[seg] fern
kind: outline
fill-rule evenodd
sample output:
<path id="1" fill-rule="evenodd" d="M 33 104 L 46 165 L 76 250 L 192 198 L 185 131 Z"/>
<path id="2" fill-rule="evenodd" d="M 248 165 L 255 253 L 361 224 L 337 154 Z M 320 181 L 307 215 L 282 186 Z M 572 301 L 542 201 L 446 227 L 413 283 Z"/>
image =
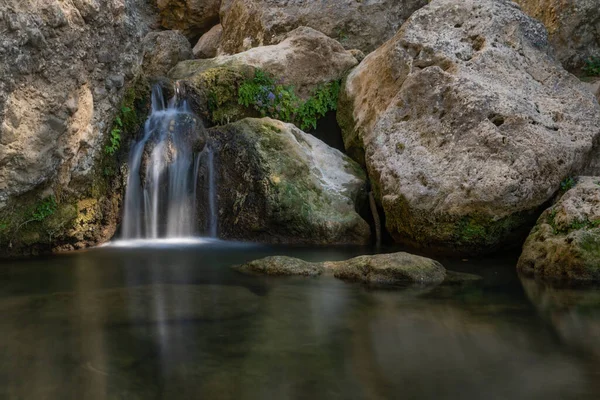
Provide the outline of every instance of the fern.
<path id="1" fill-rule="evenodd" d="M 251 107 L 258 111 L 261 115 L 271 117 L 286 122 L 293 122 L 303 130 L 316 129 L 318 119 L 324 116 L 328 111 L 336 110 L 340 89 L 340 82 L 336 81 L 320 86 L 313 95 L 303 102 L 297 96 L 293 86 L 288 86 L 276 83 L 274 79 L 258 68 L 253 78 L 242 83 L 238 90 L 238 103 L 246 107 Z"/>

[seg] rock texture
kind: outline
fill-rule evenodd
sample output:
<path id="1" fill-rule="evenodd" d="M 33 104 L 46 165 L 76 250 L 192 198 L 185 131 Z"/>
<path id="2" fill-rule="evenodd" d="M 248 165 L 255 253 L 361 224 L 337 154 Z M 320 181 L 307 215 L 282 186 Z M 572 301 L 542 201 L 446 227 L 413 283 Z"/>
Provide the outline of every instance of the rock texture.
<path id="1" fill-rule="evenodd" d="M 311 27 L 339 41 L 348 49 L 357 48 L 367 53 L 372 51 L 394 35 L 400 26 L 414 11 L 427 4 L 427 0 L 374 0 L 366 1 L 344 0 L 296 0 L 292 1 L 274 0 L 230 0 L 223 2 L 221 9 L 221 19 L 223 26 L 223 36 L 220 49 L 223 53 L 232 54 L 247 50 L 252 47 L 274 44 L 280 42 L 288 32 L 300 26 Z"/>
<path id="2" fill-rule="evenodd" d="M 550 40 L 555 49 L 558 58 L 568 70 L 577 70 L 584 66 L 586 60 L 593 56 L 600 56 L 600 7 L 597 0 L 515 0 L 527 14 L 543 22 L 548 31 Z"/>
<path id="3" fill-rule="evenodd" d="M 222 25 L 218 24 L 212 28 L 200 38 L 194 47 L 193 52 L 194 58 L 202 59 L 211 58 L 215 57 L 217 54 L 217 50 L 219 46 L 222 34 Z"/>
<path id="4" fill-rule="evenodd" d="M 397 253 L 361 256 L 344 261 L 326 262 L 308 262 L 295 258 L 280 256 L 266 257 L 234 268 L 242 273 L 276 276 L 300 275 L 305 276 L 316 276 L 326 273 L 332 274 L 337 278 L 348 281 L 359 282 L 375 286 L 395 286 L 409 284 L 439 284 L 445 281 L 446 271 L 440 263 L 431 259 L 402 252 Z M 452 283 L 458 282 L 460 276 L 454 273 Z"/>
<path id="5" fill-rule="evenodd" d="M 332 270 L 335 277 L 344 280 L 360 282 L 375 286 L 384 285 L 399 285 L 408 283 L 427 284 L 438 284 L 444 282 L 446 271 L 440 263 L 431 259 L 414 255 L 408 253 L 400 252 L 401 253 L 384 254 L 369 256 L 360 256 L 346 261 L 334 262 L 326 262 L 324 267 Z"/>
<path id="6" fill-rule="evenodd" d="M 207 60 L 191 60 L 180 63 L 169 73 L 173 79 L 182 79 L 193 80 L 195 75 L 216 67 L 228 67 L 233 68 L 244 66 L 259 68 L 281 80 L 285 84 L 294 86 L 298 94 L 303 97 L 309 95 L 318 85 L 342 78 L 346 72 L 358 63 L 352 54 L 346 50 L 336 41 L 311 28 L 301 27 L 289 33 L 284 41 L 276 45 L 254 48 L 242 53 L 229 56 L 221 56 Z"/>
<path id="7" fill-rule="evenodd" d="M 3 2 L 0 12 L 0 155 L 0 255 L 17 247 L 15 231 L 33 227 L 38 221 L 26 223 L 35 212 L 37 202 L 52 195 L 58 204 L 52 218 L 41 237 L 39 232 L 32 232 L 25 244 L 28 252 L 40 241 L 51 242 L 79 217 L 78 202 L 93 198 L 106 217 L 115 214 L 113 201 L 100 188 L 116 187 L 117 182 L 99 184 L 97 178 L 105 179 L 96 167 L 114 117 L 127 92 L 125 86 L 131 81 L 139 67 L 142 53 L 141 40 L 152 20 L 144 1 L 109 0 L 102 5 L 92 0 L 69 1 L 37 0 L 26 1 L 9 0 Z M 94 235 L 101 235 L 102 230 L 99 226 Z M 82 223 L 87 228 L 88 215 Z M 20 221 L 17 226 L 11 225 L 16 219 Z M 111 174 L 116 177 L 114 167 Z"/>
<path id="8" fill-rule="evenodd" d="M 368 56 L 348 77 L 340 97 L 338 117 L 348 152 L 367 167 L 377 199 L 385 212 L 387 229 L 397 241 L 457 252 L 484 252 L 519 239 L 518 231 L 531 225 L 538 209 L 554 195 L 563 179 L 585 168 L 594 155 L 594 145 L 600 137 L 600 108 L 594 97 L 577 78 L 566 72 L 552 56 L 545 29 L 540 23 L 527 16 L 513 2 L 502 0 L 435 0 L 411 16 L 392 40 Z"/>
<path id="9" fill-rule="evenodd" d="M 517 269 L 525 275 L 543 279 L 574 282 L 600 281 L 600 177 L 580 177 L 574 187 L 569 190 L 551 207 L 542 214 L 524 245 L 522 254 L 519 260 Z"/>
<path id="10" fill-rule="evenodd" d="M 160 32 L 150 32 L 143 40 L 144 55 L 143 62 L 143 70 L 149 76 L 166 76 L 170 69 L 174 67 L 178 62 L 191 59 L 193 55 L 190 42 L 182 34 L 177 31 L 164 31 Z"/>
<path id="11" fill-rule="evenodd" d="M 190 39 L 198 39 L 201 35 L 209 30 L 213 26 L 219 22 L 219 13 L 221 4 L 221 0 L 155 0 L 159 11 L 162 26 L 168 29 L 179 30 Z"/>
<path id="12" fill-rule="evenodd" d="M 255 275 L 282 276 L 318 276 L 326 271 L 322 263 L 316 263 L 308 262 L 296 258 L 284 256 L 271 256 L 234 267 L 238 271 L 246 274 Z"/>
<path id="13" fill-rule="evenodd" d="M 305 98 L 312 94 L 320 85 L 342 78 L 347 71 L 357 64 L 357 60 L 336 41 L 310 28 L 303 27 L 290 32 L 285 40 L 277 45 L 260 47 L 232 56 L 220 56 L 212 59 L 200 60 L 191 60 L 179 63 L 168 75 L 173 79 L 186 81 L 194 110 L 211 124 L 223 124 L 236 121 L 245 117 L 260 116 L 257 112 L 241 106 L 238 100 L 238 88 L 246 80 L 254 77 L 255 69 L 259 68 L 276 78 L 281 83 L 293 86 L 300 97 Z"/>
<path id="14" fill-rule="evenodd" d="M 272 243 L 345 244 L 365 244 L 369 242 L 370 228 L 356 211 L 364 195 L 365 175 L 361 168 L 348 157 L 292 125 L 267 118 L 261 119 L 248 118 L 228 125 L 208 129 L 208 137 L 215 154 L 218 201 L 219 238 L 248 240 Z M 206 202 L 205 191 L 200 190 L 199 203 Z M 208 213 L 200 212 L 201 216 Z"/>

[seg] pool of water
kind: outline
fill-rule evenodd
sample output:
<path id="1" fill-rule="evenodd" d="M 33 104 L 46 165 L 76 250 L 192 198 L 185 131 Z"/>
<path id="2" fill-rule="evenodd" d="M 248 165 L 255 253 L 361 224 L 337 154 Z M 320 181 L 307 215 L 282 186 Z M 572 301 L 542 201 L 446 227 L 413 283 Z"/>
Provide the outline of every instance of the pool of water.
<path id="1" fill-rule="evenodd" d="M 329 278 L 286 278 L 246 277 L 228 267 L 267 255 L 284 254 L 311 260 L 339 260 L 371 251 L 358 248 L 279 248 L 205 240 L 185 243 L 154 243 L 150 246 L 129 243 L 52 257 L 0 262 L 0 399 L 473 399 L 600 399 L 600 290 L 553 289 L 517 278 L 512 257 L 465 261 L 441 260 L 448 269 L 480 273 L 484 283 L 468 286 L 410 287 L 397 290 L 378 290 Z"/>

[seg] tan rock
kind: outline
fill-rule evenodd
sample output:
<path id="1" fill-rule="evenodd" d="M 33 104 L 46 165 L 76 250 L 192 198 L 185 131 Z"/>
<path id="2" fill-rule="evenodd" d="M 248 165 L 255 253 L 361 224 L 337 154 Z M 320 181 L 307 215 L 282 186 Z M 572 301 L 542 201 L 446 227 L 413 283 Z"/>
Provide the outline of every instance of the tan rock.
<path id="1" fill-rule="evenodd" d="M 357 48 L 368 54 L 395 34 L 399 27 L 414 11 L 427 4 L 427 0 L 380 0 L 368 1 L 342 0 L 322 0 L 318 1 L 308 0 L 287 1 L 279 0 L 226 0 L 221 7 L 221 18 L 224 30 L 220 49 L 223 53 L 230 54 L 238 53 L 253 47 L 279 43 L 287 33 L 300 26 L 307 26 L 317 30 L 332 38 L 336 39 L 348 49 Z"/>
<path id="2" fill-rule="evenodd" d="M 294 86 L 298 94 L 304 97 L 310 94 L 318 85 L 342 78 L 347 71 L 357 64 L 357 60 L 336 41 L 311 28 L 301 27 L 289 33 L 284 41 L 276 45 L 254 48 L 242 53 L 229 56 L 220 56 L 213 59 L 203 60 L 191 60 L 180 63 L 170 72 L 170 76 L 175 79 L 191 79 L 194 75 L 215 67 L 244 65 L 259 68 L 280 79 L 286 84 Z"/>
<path id="3" fill-rule="evenodd" d="M 190 42 L 182 34 L 177 31 L 164 31 L 160 32 L 150 32 L 143 40 L 144 51 L 143 68 L 144 72 L 149 76 L 165 76 L 171 68 L 172 68 L 179 62 L 192 58 L 192 50 Z"/>
<path id="4" fill-rule="evenodd" d="M 221 0 L 155 0 L 160 13 L 162 26 L 168 29 L 179 30 L 190 39 L 197 38 L 206 32 L 213 26 L 219 22 L 219 13 Z"/>
<path id="5" fill-rule="evenodd" d="M 600 5 L 597 0 L 515 0 L 529 15 L 541 21 L 547 28 L 550 40 L 556 52 L 558 58 L 568 70 L 577 70 L 584 66 L 586 60 L 593 56 L 600 56 Z"/>
<path id="6" fill-rule="evenodd" d="M 531 225 L 538 209 L 554 195 L 563 179 L 587 167 L 600 135 L 600 108 L 595 98 L 576 77 L 568 73 L 551 57 L 545 29 L 540 23 L 528 17 L 510 1 L 435 0 L 411 16 L 392 40 L 368 56 L 348 77 L 340 99 L 338 118 L 349 154 L 366 165 L 377 197 L 385 212 L 387 229 L 397 241 L 458 252 L 484 252 L 520 239 L 519 232 Z"/>
<path id="7" fill-rule="evenodd" d="M 194 58 L 198 58 L 202 59 L 215 57 L 217 54 L 217 50 L 220 43 L 221 38 L 222 34 L 222 27 L 220 23 L 212 28 L 200 38 L 195 46 L 194 45 L 193 52 Z"/>

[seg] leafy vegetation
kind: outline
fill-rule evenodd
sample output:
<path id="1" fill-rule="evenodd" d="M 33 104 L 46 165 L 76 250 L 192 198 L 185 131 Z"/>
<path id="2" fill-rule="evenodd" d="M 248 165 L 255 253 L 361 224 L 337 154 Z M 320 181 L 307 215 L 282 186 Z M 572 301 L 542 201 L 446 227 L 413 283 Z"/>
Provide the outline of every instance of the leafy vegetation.
<path id="1" fill-rule="evenodd" d="M 341 85 L 339 81 L 334 81 L 320 86 L 306 101 L 302 101 L 295 93 L 294 87 L 275 82 L 273 78 L 258 68 L 253 78 L 245 81 L 240 85 L 238 92 L 238 103 L 246 107 L 253 107 L 263 116 L 268 116 L 286 122 L 292 122 L 304 130 L 316 128 L 318 119 L 324 116 L 328 111 L 336 110 Z"/>
<path id="2" fill-rule="evenodd" d="M 595 76 L 600 76 L 600 57 L 592 57 L 586 61 L 586 65 L 582 68 L 588 75 Z"/>
<path id="3" fill-rule="evenodd" d="M 105 147 L 105 153 L 109 155 L 113 155 L 119 150 L 121 143 L 121 135 L 124 129 L 124 120 L 126 120 L 133 111 L 130 107 L 122 106 L 119 115 L 115 119 L 110 134 L 109 143 Z"/>
<path id="4" fill-rule="evenodd" d="M 56 199 L 52 196 L 48 196 L 37 204 L 32 214 L 31 219 L 34 221 L 42 222 L 48 217 L 52 215 L 56 212 L 57 206 Z"/>
<path id="5" fill-rule="evenodd" d="M 565 179 L 560 183 L 560 190 L 564 192 L 565 192 L 572 188 L 576 183 L 575 179 L 573 177 L 569 177 Z"/>

